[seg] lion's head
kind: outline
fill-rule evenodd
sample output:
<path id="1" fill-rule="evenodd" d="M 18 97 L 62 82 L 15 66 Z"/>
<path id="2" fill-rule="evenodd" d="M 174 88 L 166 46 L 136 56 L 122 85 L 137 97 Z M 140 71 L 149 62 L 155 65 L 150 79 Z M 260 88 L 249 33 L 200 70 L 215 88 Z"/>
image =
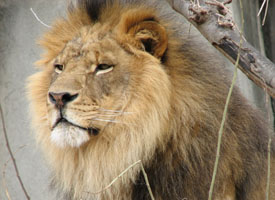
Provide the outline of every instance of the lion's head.
<path id="1" fill-rule="evenodd" d="M 113 20 L 103 25 L 101 21 L 91 24 L 81 24 L 81 27 L 77 27 L 71 38 L 63 39 L 56 35 L 56 31 L 60 32 L 67 21 L 59 22 L 43 40 L 50 52 L 46 60 L 43 60 L 44 67 L 43 71 L 32 78 L 44 85 L 45 89 L 43 98 L 45 110 L 51 141 L 60 147 L 70 146 L 79 147 L 91 140 L 95 140 L 99 137 L 111 138 L 116 137 L 120 133 L 113 129 L 126 129 L 130 126 L 142 130 L 146 123 L 159 123 L 159 127 L 163 127 L 164 119 L 168 117 L 170 96 L 169 79 L 161 63 L 161 59 L 167 47 L 167 35 L 164 27 L 160 25 L 154 14 L 147 9 L 141 12 L 135 9 L 131 9 L 121 15 L 120 19 Z M 59 39 L 63 45 L 53 43 Z M 51 48 L 56 48 L 53 53 Z M 150 104 L 143 103 L 150 102 Z"/>
<path id="2" fill-rule="evenodd" d="M 114 28 L 110 23 L 103 26 L 99 24 L 81 27 L 79 31 L 51 61 L 51 82 L 49 86 L 47 97 L 47 114 L 51 129 L 51 140 L 58 145 L 62 147 L 67 145 L 78 147 L 94 137 L 97 134 L 107 137 L 115 137 L 113 127 L 135 126 L 142 129 L 141 125 L 135 122 L 139 114 L 145 115 L 150 113 L 152 109 L 167 109 L 169 98 L 169 83 L 159 60 L 166 49 L 167 42 L 164 28 L 152 19 L 152 15 L 147 13 L 148 17 L 144 14 L 140 17 L 136 17 L 127 22 L 123 21 Z M 157 95 L 163 94 L 163 102 L 155 108 L 142 108 L 142 102 L 150 101 L 154 102 L 158 102 Z M 122 20 L 129 20 L 129 16 L 133 16 L 132 12 L 125 13 Z"/>
<path id="3" fill-rule="evenodd" d="M 86 187 L 77 185 L 72 186 L 76 179 L 80 179 L 83 175 L 76 178 L 67 178 L 68 174 L 73 174 L 82 167 L 92 169 L 87 173 L 94 177 L 101 176 L 90 184 L 88 179 L 86 185 L 98 190 L 130 164 L 140 159 L 145 160 L 150 157 L 158 146 L 162 146 L 169 129 L 168 124 L 171 107 L 171 83 L 165 67 L 162 63 L 168 46 L 168 34 L 164 27 L 156 16 L 155 11 L 142 6 L 126 7 L 118 9 L 119 5 L 113 5 L 116 9 L 105 7 L 104 14 L 94 21 L 83 10 L 81 6 L 69 12 L 68 18 L 57 21 L 49 32 L 45 34 L 40 43 L 47 51 L 38 64 L 42 70 L 29 78 L 29 90 L 33 116 L 33 123 L 37 133 L 37 139 L 44 149 L 46 154 L 56 171 L 56 176 L 65 182 L 63 187 L 68 190 L 72 187 Z M 101 172 L 108 162 L 113 164 L 104 169 L 104 177 Z M 66 165 L 66 174 L 61 173 Z M 78 163 L 73 163 L 77 159 Z"/>

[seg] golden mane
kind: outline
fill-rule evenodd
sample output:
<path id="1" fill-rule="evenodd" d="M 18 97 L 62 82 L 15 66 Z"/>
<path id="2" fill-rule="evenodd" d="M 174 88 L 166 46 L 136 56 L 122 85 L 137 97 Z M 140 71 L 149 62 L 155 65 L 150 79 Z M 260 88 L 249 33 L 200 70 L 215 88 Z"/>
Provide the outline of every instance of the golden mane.
<path id="1" fill-rule="evenodd" d="M 228 76 L 214 59 L 214 56 L 206 52 L 202 54 L 195 52 L 194 48 L 190 48 L 192 37 L 184 44 L 173 28 L 174 24 L 149 6 L 136 4 L 124 5 L 117 3 L 108 3 L 98 10 L 97 16 L 90 11 L 93 7 L 87 2 L 69 10 L 67 18 L 57 20 L 51 29 L 39 42 L 47 51 L 37 63 L 42 70 L 29 78 L 28 89 L 36 138 L 53 170 L 53 186 L 59 190 L 65 198 L 78 199 L 150 199 L 139 166 L 132 168 L 109 189 L 99 194 L 91 193 L 101 190 L 132 163 L 141 160 L 145 167 L 156 199 L 206 199 L 211 179 L 216 148 L 217 135 L 228 89 Z M 61 148 L 51 141 L 51 133 L 48 94 L 52 90 L 60 92 L 58 75 L 54 75 L 54 62 L 59 55 L 61 59 L 74 52 L 66 48 L 81 39 L 81 45 L 88 45 L 92 33 L 100 42 L 107 38 L 109 46 L 103 45 L 107 53 L 112 52 L 110 56 L 118 61 L 121 66 L 129 66 L 130 81 L 125 93 L 115 95 L 120 96 L 119 101 L 115 101 L 107 95 L 103 96 L 105 108 L 114 109 L 118 107 L 129 114 L 122 115 L 115 118 L 119 123 L 97 123 L 101 130 L 98 135 L 91 135 L 89 141 L 77 147 L 66 146 Z M 224 134 L 219 167 L 214 193 L 215 199 L 262 199 L 264 194 L 266 171 L 266 162 L 267 132 L 260 113 L 251 107 L 236 88 L 230 103 Z M 62 88 L 70 89 L 76 85 L 63 83 Z M 77 107 L 80 111 L 87 107 L 82 101 L 82 107 Z M 65 83 L 69 76 L 62 75 Z M 105 77 L 104 84 L 108 84 Z M 88 50 L 94 52 L 94 48 Z M 85 95 L 85 101 L 89 101 Z"/>

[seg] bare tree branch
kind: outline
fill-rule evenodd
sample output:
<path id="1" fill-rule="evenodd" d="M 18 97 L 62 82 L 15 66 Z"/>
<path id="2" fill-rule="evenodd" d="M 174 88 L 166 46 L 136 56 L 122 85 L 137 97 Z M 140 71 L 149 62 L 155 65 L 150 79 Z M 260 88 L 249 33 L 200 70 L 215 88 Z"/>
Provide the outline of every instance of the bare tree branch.
<path id="1" fill-rule="evenodd" d="M 232 18 L 224 5 L 230 3 L 230 1 L 226 1 L 223 6 L 218 2 L 214 0 L 208 1 L 201 0 L 199 4 L 189 0 L 167 0 L 174 10 L 181 14 L 191 22 L 211 44 L 221 52 L 234 64 L 237 58 L 239 47 L 238 43 L 240 40 L 240 34 Z M 238 67 L 244 74 L 261 88 L 266 89 L 269 95 L 275 98 L 275 65 L 270 60 L 263 56 L 247 42 L 245 40 L 240 51 L 240 59 Z"/>
<path id="2" fill-rule="evenodd" d="M 2 122 L 4 137 L 6 142 L 6 146 L 11 157 L 13 163 L 13 167 L 14 166 L 17 178 L 24 193 L 27 200 L 30 200 L 30 198 L 25 188 L 22 180 L 19 173 L 17 166 L 16 161 L 10 147 L 8 138 L 5 125 L 4 117 L 1 105 L 0 103 L 0 113 Z"/>

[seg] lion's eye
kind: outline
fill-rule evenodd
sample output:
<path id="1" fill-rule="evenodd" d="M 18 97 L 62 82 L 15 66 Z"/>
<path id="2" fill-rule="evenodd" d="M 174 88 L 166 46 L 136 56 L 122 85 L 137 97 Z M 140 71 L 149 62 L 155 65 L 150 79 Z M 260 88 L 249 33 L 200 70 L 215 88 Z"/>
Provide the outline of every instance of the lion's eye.
<path id="1" fill-rule="evenodd" d="M 54 64 L 55 72 L 59 74 L 60 73 L 63 71 L 64 67 L 64 65 L 60 64 Z"/>
<path id="2" fill-rule="evenodd" d="M 113 70 L 114 66 L 113 65 L 103 64 L 99 64 L 96 68 L 96 75 L 97 75 L 109 72 Z"/>

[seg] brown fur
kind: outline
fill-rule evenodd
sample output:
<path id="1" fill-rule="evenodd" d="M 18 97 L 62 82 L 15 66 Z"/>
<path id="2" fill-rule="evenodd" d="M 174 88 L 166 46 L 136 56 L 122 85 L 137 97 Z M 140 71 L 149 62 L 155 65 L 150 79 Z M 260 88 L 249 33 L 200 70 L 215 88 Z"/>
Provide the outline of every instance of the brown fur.
<path id="1" fill-rule="evenodd" d="M 33 125 L 36 130 L 36 137 L 53 170 L 53 186 L 57 188 L 65 199 L 150 199 L 140 167 L 136 165 L 107 190 L 98 194 L 90 194 L 102 189 L 131 164 L 138 160 L 142 160 L 156 199 L 207 199 L 216 152 L 217 135 L 229 86 L 228 77 L 210 54 L 199 59 L 172 29 L 173 21 L 165 20 L 155 10 L 142 5 L 122 5 L 115 3 L 101 10 L 97 19 L 93 19 L 82 6 L 70 10 L 67 19 L 59 19 L 50 31 L 46 33 L 40 43 L 47 51 L 38 64 L 42 70 L 30 77 L 28 86 L 32 109 Z M 268 132 L 259 112 L 252 108 L 235 87 L 230 103 L 222 139 L 221 154 L 214 192 L 214 199 L 245 199 L 253 200 L 264 199 L 265 194 Z M 100 130 L 98 135 L 90 135 L 88 141 L 79 147 L 58 147 L 51 140 L 51 119 L 57 112 L 55 107 L 49 100 L 49 92 L 78 94 L 77 98 L 65 107 L 66 117 L 79 126 L 86 128 L 94 127 Z M 96 76 L 96 67 L 101 63 L 114 65 L 113 71 Z M 113 122 L 98 121 L 94 119 L 111 114 L 106 109 L 123 111 L 122 115 L 111 116 Z M 54 70 L 54 63 L 64 64 L 65 69 L 58 75 Z"/>

